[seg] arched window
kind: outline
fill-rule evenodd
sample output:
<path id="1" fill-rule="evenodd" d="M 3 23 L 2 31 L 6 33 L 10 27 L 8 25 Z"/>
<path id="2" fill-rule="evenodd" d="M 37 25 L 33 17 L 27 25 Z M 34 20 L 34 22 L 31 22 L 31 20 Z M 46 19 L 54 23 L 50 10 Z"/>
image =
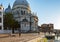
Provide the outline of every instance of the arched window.
<path id="1" fill-rule="evenodd" d="M 0 24 L 2 22 L 2 18 L 0 18 Z"/>
<path id="2" fill-rule="evenodd" d="M 24 25 L 26 28 L 26 23 Z"/>
<path id="3" fill-rule="evenodd" d="M 0 31 L 2 28 L 2 26 L 0 26 Z"/>
<path id="4" fill-rule="evenodd" d="M 23 12 L 23 11 L 21 11 L 21 15 L 25 14 Z"/>
<path id="5" fill-rule="evenodd" d="M 25 10 L 24 13 L 25 15 Z"/>
<path id="6" fill-rule="evenodd" d="M 2 9 L 1 6 L 0 9 Z"/>
<path id="7" fill-rule="evenodd" d="M 0 12 L 0 16 L 2 13 L 3 12 Z"/>

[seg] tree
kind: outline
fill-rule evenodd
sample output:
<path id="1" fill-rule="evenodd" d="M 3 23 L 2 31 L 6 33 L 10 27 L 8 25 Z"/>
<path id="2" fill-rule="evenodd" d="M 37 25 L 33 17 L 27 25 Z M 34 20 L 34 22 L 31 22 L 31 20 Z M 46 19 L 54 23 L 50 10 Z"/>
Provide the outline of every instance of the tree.
<path id="1" fill-rule="evenodd" d="M 4 18 L 4 26 L 5 28 L 10 27 L 11 27 L 11 26 L 13 22 L 13 15 L 10 13 L 5 13 Z"/>
<path id="2" fill-rule="evenodd" d="M 4 18 L 4 27 L 7 28 L 7 27 L 11 29 L 12 29 L 12 33 L 14 33 L 14 29 L 19 27 L 19 26 L 18 22 L 14 20 L 13 15 L 10 13 L 5 13 Z"/>
<path id="3" fill-rule="evenodd" d="M 14 19 L 14 22 L 12 26 L 12 33 L 14 33 L 14 29 L 15 30 L 20 27 L 20 24 L 16 21 Z"/>

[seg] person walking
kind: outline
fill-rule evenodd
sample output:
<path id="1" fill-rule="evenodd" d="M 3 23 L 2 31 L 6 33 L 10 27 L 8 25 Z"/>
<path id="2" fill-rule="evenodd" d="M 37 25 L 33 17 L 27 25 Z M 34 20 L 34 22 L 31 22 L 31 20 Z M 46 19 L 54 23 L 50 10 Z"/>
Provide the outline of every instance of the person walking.
<path id="1" fill-rule="evenodd" d="M 21 35 L 21 31 L 19 27 L 19 38 Z"/>
<path id="2" fill-rule="evenodd" d="M 57 38 L 58 40 L 58 36 L 59 36 L 57 33 Z"/>

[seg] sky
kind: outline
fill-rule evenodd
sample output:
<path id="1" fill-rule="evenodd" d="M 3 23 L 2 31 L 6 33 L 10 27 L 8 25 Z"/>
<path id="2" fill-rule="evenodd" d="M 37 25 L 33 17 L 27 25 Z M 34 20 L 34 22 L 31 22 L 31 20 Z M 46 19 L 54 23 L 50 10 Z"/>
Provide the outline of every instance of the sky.
<path id="1" fill-rule="evenodd" d="M 27 0 L 30 6 L 32 12 L 36 13 L 36 15 L 37 15 L 39 20 L 38 25 L 45 24 L 43 23 L 49 24 L 50 23 L 54 24 L 54 28 L 56 29 L 60 29 L 60 0 Z M 6 7 L 7 9 L 7 7 L 10 3 L 11 7 L 12 7 L 15 0 L 0 0 L 0 5 L 2 3 L 5 9 Z"/>

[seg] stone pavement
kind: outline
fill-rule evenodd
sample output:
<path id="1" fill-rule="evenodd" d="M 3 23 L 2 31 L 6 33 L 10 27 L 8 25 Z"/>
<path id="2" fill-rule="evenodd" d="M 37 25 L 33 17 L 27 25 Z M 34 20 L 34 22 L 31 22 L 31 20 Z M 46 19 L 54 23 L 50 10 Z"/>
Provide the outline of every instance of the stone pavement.
<path id="1" fill-rule="evenodd" d="M 9 34 L 0 34 L 0 38 L 10 37 L 9 36 Z"/>
<path id="2" fill-rule="evenodd" d="M 33 39 L 40 37 L 45 36 L 42 34 L 38 35 L 37 33 L 30 33 L 26 34 L 22 34 L 20 38 L 17 33 L 15 37 L 13 37 L 11 36 L 3 38 L 0 38 L 0 42 L 26 42 Z M 41 35 L 42 35 L 43 36 L 41 36 Z"/>

